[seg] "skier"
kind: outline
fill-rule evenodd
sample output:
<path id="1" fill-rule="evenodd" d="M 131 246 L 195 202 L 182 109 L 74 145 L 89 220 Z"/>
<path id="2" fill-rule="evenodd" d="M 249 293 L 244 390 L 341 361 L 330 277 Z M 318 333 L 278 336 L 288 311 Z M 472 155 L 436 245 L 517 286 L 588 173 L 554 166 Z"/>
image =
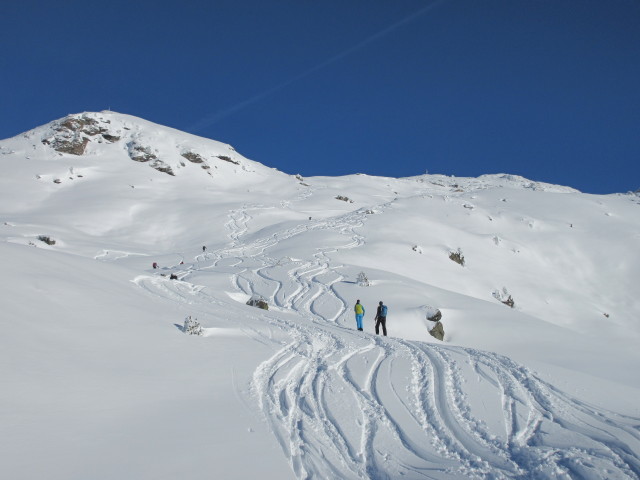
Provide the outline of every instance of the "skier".
<path id="1" fill-rule="evenodd" d="M 386 322 L 387 310 L 387 306 L 380 300 L 375 319 L 376 320 L 375 329 L 376 335 L 380 334 L 379 333 L 379 328 L 381 324 L 382 327 L 383 335 L 387 337 Z"/>
<path id="2" fill-rule="evenodd" d="M 203 254 L 206 250 L 206 246 L 203 246 L 202 248 Z"/>
<path id="3" fill-rule="evenodd" d="M 152 269 L 157 269 L 158 267 L 158 266 L 157 262 L 153 262 L 152 267 L 154 268 Z"/>
<path id="4" fill-rule="evenodd" d="M 365 310 L 359 299 L 358 299 L 354 307 L 356 322 L 358 331 L 363 331 L 363 317 L 365 313 Z"/>

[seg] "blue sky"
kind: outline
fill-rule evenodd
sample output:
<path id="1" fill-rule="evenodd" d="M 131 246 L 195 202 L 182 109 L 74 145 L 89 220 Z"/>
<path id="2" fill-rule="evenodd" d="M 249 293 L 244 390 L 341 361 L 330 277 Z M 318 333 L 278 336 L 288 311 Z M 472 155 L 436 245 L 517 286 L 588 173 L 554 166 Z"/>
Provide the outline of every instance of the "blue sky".
<path id="1" fill-rule="evenodd" d="M 571 186 L 589 193 L 624 192 L 640 188 L 640 0 L 388 0 L 120 1 L 24 1 L 3 3 L 3 25 L 0 31 L 0 138 L 6 138 L 70 113 L 110 109 L 232 144 L 244 156 L 289 173 L 307 176 L 361 173 L 398 177 L 432 172 L 466 177 L 498 172 L 516 174 L 535 180 Z"/>

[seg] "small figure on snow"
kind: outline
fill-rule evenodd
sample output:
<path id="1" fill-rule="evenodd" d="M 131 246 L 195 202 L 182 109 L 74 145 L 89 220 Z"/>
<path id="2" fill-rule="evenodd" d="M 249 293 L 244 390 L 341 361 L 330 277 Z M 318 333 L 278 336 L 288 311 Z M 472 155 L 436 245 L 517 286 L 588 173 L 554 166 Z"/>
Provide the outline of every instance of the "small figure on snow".
<path id="1" fill-rule="evenodd" d="M 158 267 L 158 266 L 157 262 L 153 262 L 152 267 L 154 268 L 152 269 L 157 269 Z"/>
<path id="2" fill-rule="evenodd" d="M 382 326 L 383 336 L 387 336 L 386 322 L 387 310 L 387 306 L 380 300 L 375 319 L 376 320 L 375 329 L 376 335 L 380 334 L 379 333 L 379 327 Z"/>
<path id="3" fill-rule="evenodd" d="M 172 280 L 178 280 L 178 276 L 174 273 L 171 273 L 170 278 Z"/>
<path id="4" fill-rule="evenodd" d="M 354 307 L 356 322 L 358 331 L 363 331 L 363 317 L 365 313 L 365 310 L 359 299 L 358 299 Z"/>
<path id="5" fill-rule="evenodd" d="M 206 246 L 203 246 L 202 248 L 203 254 L 206 250 Z"/>

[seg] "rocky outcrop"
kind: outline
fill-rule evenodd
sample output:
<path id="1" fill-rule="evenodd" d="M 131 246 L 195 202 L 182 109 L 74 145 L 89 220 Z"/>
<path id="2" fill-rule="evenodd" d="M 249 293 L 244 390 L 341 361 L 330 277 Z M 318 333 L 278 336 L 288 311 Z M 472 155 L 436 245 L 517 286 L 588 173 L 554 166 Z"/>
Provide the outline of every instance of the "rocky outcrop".
<path id="1" fill-rule="evenodd" d="M 87 115 L 72 115 L 65 118 L 53 125 L 53 135 L 42 140 L 43 144 L 51 146 L 55 150 L 61 153 L 66 153 L 80 156 L 85 153 L 86 147 L 93 137 L 99 136 L 108 143 L 112 143 L 119 140 L 120 137 L 109 132 L 108 125 L 110 121 L 99 121 Z"/>
<path id="2" fill-rule="evenodd" d="M 194 152 L 185 152 L 181 154 L 181 156 L 193 163 L 200 164 L 205 163 L 205 162 L 204 158 L 200 155 Z"/>
<path id="3" fill-rule="evenodd" d="M 171 167 L 161 160 L 152 152 L 150 148 L 139 144 L 136 142 L 131 142 L 127 144 L 129 157 L 133 160 L 137 162 L 145 163 L 149 162 L 149 166 L 163 173 L 166 173 L 175 177 L 175 175 Z"/>
<path id="4" fill-rule="evenodd" d="M 434 307 L 428 306 L 423 307 L 425 311 L 425 315 L 427 322 L 427 327 L 430 334 L 435 338 L 439 340 L 444 341 L 444 334 L 445 334 L 443 325 L 441 321 L 442 317 L 442 312 L 438 309 Z"/>
<path id="5" fill-rule="evenodd" d="M 449 252 L 449 258 L 453 261 L 464 267 L 465 263 L 465 259 L 461 249 L 456 250 L 458 251 L 453 251 Z"/>
<path id="6" fill-rule="evenodd" d="M 234 160 L 230 157 L 222 155 L 218 155 L 217 158 L 224 161 L 237 165 L 241 164 L 238 161 Z"/>
<path id="7" fill-rule="evenodd" d="M 433 337 L 441 341 L 444 341 L 444 330 L 442 322 L 438 321 L 437 321 L 429 332 Z"/>
<path id="8" fill-rule="evenodd" d="M 266 310 L 269 310 L 267 301 L 262 297 L 258 295 L 253 295 L 245 304 Z"/>
<path id="9" fill-rule="evenodd" d="M 56 241 L 48 236 L 43 235 L 39 235 L 37 239 L 47 244 L 48 245 L 55 245 L 56 243 Z"/>
<path id="10" fill-rule="evenodd" d="M 428 320 L 432 322 L 437 322 L 441 320 L 442 318 L 442 314 L 440 310 L 435 308 L 435 312 L 428 312 L 427 315 L 427 320 Z"/>

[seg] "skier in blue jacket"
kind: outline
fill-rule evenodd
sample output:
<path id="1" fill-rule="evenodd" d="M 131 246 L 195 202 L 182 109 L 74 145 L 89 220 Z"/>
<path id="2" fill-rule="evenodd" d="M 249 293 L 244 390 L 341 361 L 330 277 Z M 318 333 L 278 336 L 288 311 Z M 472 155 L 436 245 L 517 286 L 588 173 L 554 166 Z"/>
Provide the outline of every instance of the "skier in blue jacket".
<path id="1" fill-rule="evenodd" d="M 387 306 L 380 300 L 375 319 L 376 320 L 375 329 L 376 335 L 380 334 L 379 333 L 379 327 L 382 326 L 383 336 L 387 336 L 386 322 L 387 310 Z"/>
<path id="2" fill-rule="evenodd" d="M 359 299 L 358 299 L 354 307 L 355 314 L 356 320 L 357 328 L 359 331 L 363 331 L 363 317 L 365 313 L 365 310 Z"/>

